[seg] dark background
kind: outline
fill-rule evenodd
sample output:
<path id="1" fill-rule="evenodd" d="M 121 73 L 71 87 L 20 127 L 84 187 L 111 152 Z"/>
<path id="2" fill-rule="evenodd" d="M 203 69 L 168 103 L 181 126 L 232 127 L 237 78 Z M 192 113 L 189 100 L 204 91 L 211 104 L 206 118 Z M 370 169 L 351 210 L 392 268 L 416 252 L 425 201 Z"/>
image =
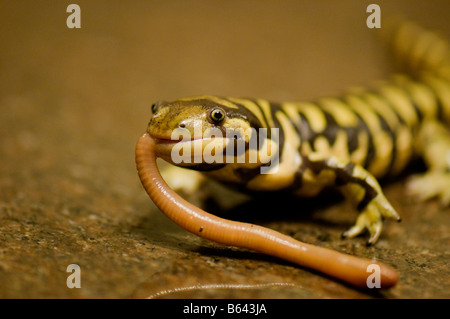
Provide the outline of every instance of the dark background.
<path id="1" fill-rule="evenodd" d="M 237 249 L 231 249 L 202 240 L 173 225 L 153 204 L 141 187 L 134 165 L 134 148 L 137 138 L 145 130 L 152 102 L 202 94 L 267 98 L 274 101 L 305 100 L 337 93 L 351 86 L 365 84 L 385 77 L 394 70 L 384 49 L 375 39 L 375 31 L 366 27 L 366 8 L 371 2 L 381 5 L 382 18 L 401 14 L 450 37 L 450 1 L 255 1 L 75 1 L 81 8 L 82 29 L 67 29 L 66 24 L 68 1 L 31 1 L 1 0 L 0 8 L 0 298 L 142 298 L 177 288 L 199 285 L 257 285 L 250 289 L 226 289 L 222 286 L 163 295 L 168 297 L 253 298 L 450 298 L 449 268 L 450 210 L 442 208 L 434 201 L 418 205 L 405 195 L 405 177 L 385 186 L 386 194 L 403 218 L 401 225 L 387 220 L 377 246 L 366 248 L 364 236 L 349 241 L 341 239 L 339 234 L 354 223 L 357 214 L 345 203 L 327 206 L 290 200 L 281 205 L 278 198 L 264 205 L 252 202 L 230 213 L 236 219 L 242 218 L 282 231 L 300 240 L 360 256 L 378 259 L 395 267 L 401 273 L 400 284 L 386 293 L 359 291 L 310 271 L 268 257 Z M 68 289 L 66 266 L 77 263 L 81 268 L 81 289 Z"/>

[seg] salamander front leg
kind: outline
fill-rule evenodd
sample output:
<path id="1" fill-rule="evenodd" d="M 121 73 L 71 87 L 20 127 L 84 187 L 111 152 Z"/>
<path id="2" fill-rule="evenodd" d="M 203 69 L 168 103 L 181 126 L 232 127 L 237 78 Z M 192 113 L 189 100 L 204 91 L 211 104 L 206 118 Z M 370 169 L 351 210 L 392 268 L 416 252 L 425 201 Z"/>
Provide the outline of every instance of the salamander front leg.
<path id="1" fill-rule="evenodd" d="M 338 188 L 348 200 L 352 202 L 360 213 L 354 226 L 343 233 L 343 237 L 352 238 L 368 230 L 370 237 L 368 241 L 369 245 L 374 244 L 378 239 L 381 233 L 383 218 L 391 218 L 400 221 L 400 217 L 384 195 L 380 186 L 375 177 L 362 167 L 352 163 L 346 162 L 334 157 L 319 161 L 309 161 L 315 174 L 319 174 L 321 171 L 328 170 L 334 172 L 334 186 Z"/>
<path id="2" fill-rule="evenodd" d="M 205 186 L 206 182 L 206 177 L 199 172 L 171 165 L 162 165 L 163 169 L 161 170 L 161 174 L 170 186 L 170 187 L 184 198 L 197 206 L 203 207 L 210 195 Z"/>
<path id="3" fill-rule="evenodd" d="M 208 178 L 200 172 L 171 165 L 165 165 L 161 173 L 164 178 L 172 189 L 185 199 L 190 202 L 199 207 L 206 208 L 208 204 L 218 205 L 222 209 L 226 210 L 231 209 L 249 200 L 250 196 L 235 191 Z"/>
<path id="4" fill-rule="evenodd" d="M 347 183 L 339 187 L 345 196 L 354 203 L 356 207 L 360 212 L 357 218 L 355 225 L 343 233 L 343 237 L 352 238 L 360 234 L 366 229 L 369 231 L 370 237 L 367 244 L 372 245 L 377 241 L 381 233 L 383 218 L 390 218 L 399 221 L 401 220 L 398 214 L 386 198 L 380 186 L 375 177 L 366 170 L 357 164 L 351 169 L 352 163 L 350 166 L 347 170 L 348 176 L 343 178 L 349 178 Z"/>

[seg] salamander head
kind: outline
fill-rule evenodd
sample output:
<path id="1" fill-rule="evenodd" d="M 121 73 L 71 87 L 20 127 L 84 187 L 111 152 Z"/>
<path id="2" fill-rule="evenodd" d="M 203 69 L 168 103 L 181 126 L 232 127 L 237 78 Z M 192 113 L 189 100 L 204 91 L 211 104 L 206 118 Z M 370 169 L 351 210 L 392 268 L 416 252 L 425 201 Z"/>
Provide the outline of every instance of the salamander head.
<path id="1" fill-rule="evenodd" d="M 252 145 L 256 145 L 254 152 L 258 146 L 250 141 L 257 140 L 260 128 L 264 126 L 253 113 L 244 107 L 227 99 L 210 96 L 197 97 L 180 99 L 170 102 L 158 102 L 152 105 L 152 116 L 146 131 L 157 141 L 156 152 L 158 156 L 175 165 L 201 170 L 211 170 L 221 168 L 228 164 L 232 160 L 236 166 L 236 156 L 248 156 Z M 254 163 L 253 167 L 261 164 L 258 158 L 258 163 Z"/>

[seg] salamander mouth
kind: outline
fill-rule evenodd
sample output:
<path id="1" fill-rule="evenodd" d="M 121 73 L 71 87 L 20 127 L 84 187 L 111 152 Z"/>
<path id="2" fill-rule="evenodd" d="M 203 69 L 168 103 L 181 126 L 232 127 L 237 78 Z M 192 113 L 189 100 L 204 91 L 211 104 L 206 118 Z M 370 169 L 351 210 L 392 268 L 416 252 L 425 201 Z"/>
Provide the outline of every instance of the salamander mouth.
<path id="1" fill-rule="evenodd" d="M 203 139 L 203 135 L 202 137 L 188 136 L 184 135 L 179 138 L 173 139 L 170 134 L 162 134 L 158 132 L 152 132 L 151 130 L 147 130 L 147 134 L 149 134 L 152 139 L 154 139 L 155 143 L 158 144 L 174 144 L 180 142 L 187 142 L 196 140 Z M 177 135 L 176 133 L 175 136 Z"/>
<path id="2" fill-rule="evenodd" d="M 163 137 L 150 134 L 149 134 L 155 141 L 156 144 L 165 145 L 163 144 L 172 145 L 181 142 L 190 142 L 200 140 L 204 139 L 202 138 L 204 137 L 198 138 L 193 138 L 187 139 L 189 138 L 172 139 L 169 137 Z"/>
<path id="3" fill-rule="evenodd" d="M 211 143 L 215 143 L 216 138 L 204 137 L 191 137 L 187 136 L 177 139 L 173 139 L 169 136 L 165 136 L 148 132 L 147 132 L 155 142 L 155 152 L 157 156 L 168 162 L 179 166 L 188 167 L 194 164 L 202 163 L 205 160 L 203 159 L 205 146 Z M 227 143 L 223 142 L 219 147 L 221 149 L 220 153 L 224 152 Z"/>
<path id="4" fill-rule="evenodd" d="M 182 139 L 176 139 L 160 138 L 153 136 L 151 137 L 155 140 L 156 144 L 174 144 L 182 141 Z"/>

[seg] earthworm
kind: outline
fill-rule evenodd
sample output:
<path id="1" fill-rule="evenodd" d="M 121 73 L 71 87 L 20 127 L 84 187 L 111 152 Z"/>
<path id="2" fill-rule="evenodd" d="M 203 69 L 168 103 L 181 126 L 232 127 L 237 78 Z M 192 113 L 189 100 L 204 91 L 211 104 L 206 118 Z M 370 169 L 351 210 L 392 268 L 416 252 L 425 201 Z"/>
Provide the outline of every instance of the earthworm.
<path id="1" fill-rule="evenodd" d="M 176 293 L 193 291 L 194 290 L 220 289 L 239 290 L 261 289 L 265 288 L 278 287 L 295 287 L 296 285 L 292 283 L 280 282 L 270 282 L 272 283 L 252 284 L 228 284 L 224 283 L 216 284 L 199 284 L 187 286 L 183 286 L 165 289 L 146 296 L 146 299 L 155 299 L 164 296 Z"/>
<path id="2" fill-rule="evenodd" d="M 380 262 L 349 255 L 325 248 L 301 242 L 291 237 L 267 228 L 249 223 L 228 220 L 211 214 L 193 205 L 185 200 L 168 186 L 160 174 L 156 161 L 157 155 L 155 151 L 156 141 L 146 132 L 139 139 L 136 145 L 136 165 L 140 179 L 145 190 L 156 206 L 174 222 L 186 230 L 203 238 L 225 245 L 248 249 L 279 258 L 306 268 L 312 269 L 344 282 L 360 288 L 368 288 L 367 281 L 372 272 L 368 271 L 368 266 L 375 264 L 379 266 L 379 281 L 382 289 L 394 286 L 398 280 L 398 274 L 393 268 Z"/>

